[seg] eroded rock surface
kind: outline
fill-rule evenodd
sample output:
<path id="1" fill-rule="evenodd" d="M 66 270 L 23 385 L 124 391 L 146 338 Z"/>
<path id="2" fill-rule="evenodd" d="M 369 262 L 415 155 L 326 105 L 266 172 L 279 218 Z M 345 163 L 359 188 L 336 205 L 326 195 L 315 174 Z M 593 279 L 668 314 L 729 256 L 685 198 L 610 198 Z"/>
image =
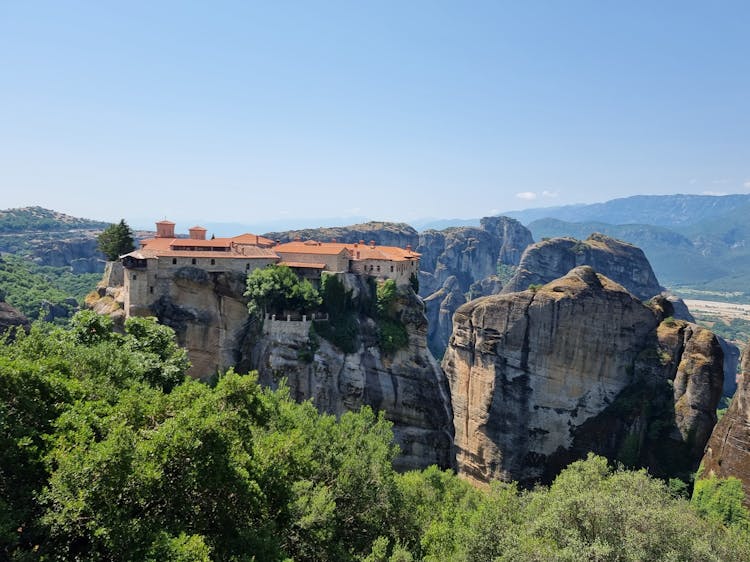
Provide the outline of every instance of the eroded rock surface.
<path id="1" fill-rule="evenodd" d="M 452 441 L 453 425 L 447 383 L 441 369 L 426 346 L 427 324 L 421 300 L 408 287 L 400 288 L 398 306 L 399 316 L 407 329 L 409 342 L 407 347 L 392 354 L 384 354 L 378 346 L 376 327 L 372 319 L 365 316 L 358 316 L 358 349 L 347 355 L 320 336 L 311 350 L 307 329 L 299 330 L 291 323 L 280 322 L 270 331 L 264 326 L 265 334 L 253 348 L 251 367 L 258 370 L 261 384 L 276 386 L 282 378 L 286 379 L 292 395 L 297 400 L 311 399 L 320 411 L 336 415 L 368 405 L 377 410 L 384 410 L 388 419 L 392 421 L 395 439 L 402 449 L 396 464 L 399 469 L 423 468 L 433 463 L 445 468 L 453 466 Z M 346 286 L 353 290 L 355 300 L 371 290 L 360 278 L 351 274 L 338 274 Z"/>
<path id="2" fill-rule="evenodd" d="M 666 299 L 658 299 L 649 308 L 618 284 L 584 265 L 539 289 L 479 298 L 460 307 L 454 317 L 454 329 L 442 364 L 451 388 L 458 471 L 474 481 L 487 482 L 493 479 L 516 480 L 526 483 L 551 480 L 563 466 L 591 450 L 634 466 L 648 464 L 655 473 L 682 474 L 694 470 L 714 422 L 723 377 L 721 348 L 711 332 L 690 323 L 669 318 L 674 311 Z"/>
<path id="3" fill-rule="evenodd" d="M 732 476 L 741 480 L 745 494 L 744 505 L 750 510 L 750 346 L 746 346 L 742 356 L 739 379 L 736 391 L 728 410 L 715 427 L 708 442 L 702 462 L 704 470 L 704 477 L 714 475 L 721 478 Z"/>
<path id="4" fill-rule="evenodd" d="M 430 321 L 429 347 L 438 358 L 443 354 L 447 341 L 446 335 L 452 331 L 452 317 L 454 312 L 466 299 L 466 295 L 473 298 L 497 293 L 503 287 L 497 275 L 499 265 L 518 265 L 522 251 L 533 242 L 530 231 L 517 221 L 506 217 L 484 217 L 480 223 L 480 227 L 452 227 L 440 231 L 428 230 L 420 234 L 417 250 L 421 254 L 419 278 L 421 294 L 425 300 Z"/>
<path id="5" fill-rule="evenodd" d="M 583 265 L 591 266 L 598 272 L 624 287 L 638 298 L 645 301 L 663 291 L 643 251 L 634 245 L 595 232 L 588 239 L 581 241 L 571 238 L 554 238 L 533 244 L 525 250 L 516 273 L 503 288 L 503 292 L 510 293 L 524 290 L 533 285 L 543 285 L 568 273 L 571 269 Z"/>

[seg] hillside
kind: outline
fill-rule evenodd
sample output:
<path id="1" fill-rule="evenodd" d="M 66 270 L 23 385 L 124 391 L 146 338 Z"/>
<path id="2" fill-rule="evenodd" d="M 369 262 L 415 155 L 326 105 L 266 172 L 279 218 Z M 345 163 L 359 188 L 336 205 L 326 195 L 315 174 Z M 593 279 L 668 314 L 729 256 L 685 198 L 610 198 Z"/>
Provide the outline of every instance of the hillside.
<path id="1" fill-rule="evenodd" d="M 66 214 L 36 206 L 29 207 L 0 210 L 0 233 L 27 233 L 31 231 L 67 231 L 80 229 L 89 230 L 100 230 L 109 226 L 107 222 L 98 221 L 70 216 Z"/>

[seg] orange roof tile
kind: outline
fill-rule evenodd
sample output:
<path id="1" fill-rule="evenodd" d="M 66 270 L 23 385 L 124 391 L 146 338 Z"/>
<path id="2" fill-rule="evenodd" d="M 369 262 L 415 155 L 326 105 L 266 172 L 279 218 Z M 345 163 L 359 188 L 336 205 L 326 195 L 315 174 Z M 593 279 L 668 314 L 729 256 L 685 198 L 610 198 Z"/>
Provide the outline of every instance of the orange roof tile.
<path id="1" fill-rule="evenodd" d="M 272 246 L 276 242 L 268 238 L 250 233 L 245 233 L 240 235 L 232 237 L 231 240 L 239 244 L 255 244 L 265 246 Z"/>
<path id="2" fill-rule="evenodd" d="M 258 247 L 248 247 L 246 253 L 228 252 L 198 251 L 159 249 L 146 248 L 126 254 L 135 258 L 140 259 L 176 257 L 195 258 L 230 259 L 267 259 L 278 260 L 279 256 L 272 250 Z"/>

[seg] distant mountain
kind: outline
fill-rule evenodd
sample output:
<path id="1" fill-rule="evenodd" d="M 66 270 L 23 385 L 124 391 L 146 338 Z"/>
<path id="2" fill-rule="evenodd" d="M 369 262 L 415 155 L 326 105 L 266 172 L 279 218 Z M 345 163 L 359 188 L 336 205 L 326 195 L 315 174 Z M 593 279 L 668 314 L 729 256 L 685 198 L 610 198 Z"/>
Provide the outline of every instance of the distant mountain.
<path id="1" fill-rule="evenodd" d="M 107 227 L 110 223 L 75 217 L 62 213 L 36 206 L 30 207 L 0 210 L 0 233 L 16 233 L 32 231 L 65 231 L 81 229 L 92 230 L 100 230 Z"/>
<path id="2" fill-rule="evenodd" d="M 629 224 L 644 224 L 668 227 L 680 227 L 694 224 L 730 213 L 741 207 L 750 205 L 750 194 L 740 194 L 721 196 L 695 195 L 678 194 L 676 195 L 644 195 L 615 199 L 602 203 L 542 208 L 504 212 L 503 215 L 515 218 L 526 224 L 545 218 L 553 218 L 570 222 L 585 222 L 594 221 L 618 225 Z"/>

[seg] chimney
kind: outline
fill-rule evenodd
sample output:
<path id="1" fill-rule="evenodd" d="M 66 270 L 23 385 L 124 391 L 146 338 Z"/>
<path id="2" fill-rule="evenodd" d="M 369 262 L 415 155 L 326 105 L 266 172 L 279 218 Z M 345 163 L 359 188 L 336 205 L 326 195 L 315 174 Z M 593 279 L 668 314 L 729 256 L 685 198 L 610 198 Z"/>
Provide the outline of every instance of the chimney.
<path id="1" fill-rule="evenodd" d="M 411 252 L 412 251 L 412 247 L 411 244 L 407 244 L 406 246 L 406 250 L 407 252 Z"/>
<path id="2" fill-rule="evenodd" d="M 200 226 L 194 226 L 189 229 L 189 238 L 193 240 L 206 240 L 206 234 L 207 230 Z"/>
<path id="3" fill-rule="evenodd" d="M 375 240 L 370 240 L 370 247 L 373 248 L 375 247 Z"/>
<path id="4" fill-rule="evenodd" d="M 156 223 L 156 238 L 174 238 L 175 223 L 167 220 L 163 220 Z"/>
<path id="5" fill-rule="evenodd" d="M 364 240 L 359 240 L 359 245 L 363 245 L 365 244 Z"/>

